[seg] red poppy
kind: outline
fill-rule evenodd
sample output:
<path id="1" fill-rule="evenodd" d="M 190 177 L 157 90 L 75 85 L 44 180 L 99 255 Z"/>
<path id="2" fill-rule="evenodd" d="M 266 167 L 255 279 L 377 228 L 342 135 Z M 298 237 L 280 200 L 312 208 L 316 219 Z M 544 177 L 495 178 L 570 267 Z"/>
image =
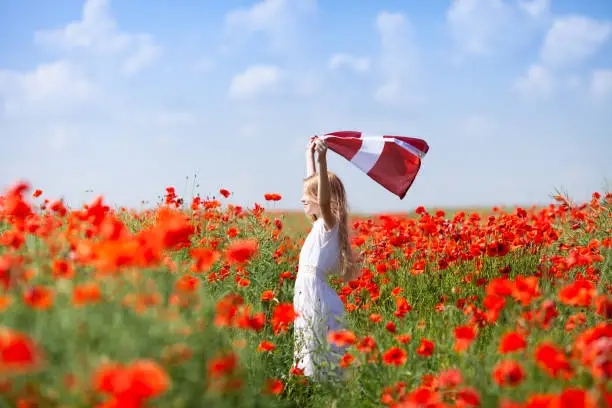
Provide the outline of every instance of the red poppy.
<path id="1" fill-rule="evenodd" d="M 349 366 L 355 359 L 356 358 L 352 355 L 348 353 L 346 353 L 341 359 L 341 360 L 339 364 L 340 367 L 345 368 Z"/>
<path id="2" fill-rule="evenodd" d="M 434 343 L 424 338 L 421 338 L 421 342 L 418 348 L 417 349 L 417 354 L 427 357 L 431 356 L 433 354 L 434 348 L 435 347 Z"/>
<path id="3" fill-rule="evenodd" d="M 521 364 L 514 360 L 503 360 L 498 362 L 494 368 L 492 373 L 494 381 L 501 386 L 509 386 L 513 387 L 518 385 L 524 380 L 525 376 L 525 372 Z"/>
<path id="4" fill-rule="evenodd" d="M 274 193 L 269 193 L 264 195 L 265 200 L 270 201 L 278 201 L 282 199 L 282 196 L 278 194 Z"/>
<path id="5" fill-rule="evenodd" d="M 275 344 L 272 343 L 268 341 L 262 341 L 259 345 L 257 349 L 257 351 L 270 351 L 276 348 Z"/>
<path id="6" fill-rule="evenodd" d="M 233 374 L 237 368 L 238 364 L 238 358 L 232 351 L 226 354 L 209 360 L 208 365 L 208 375 L 213 378 L 217 378 L 227 376 Z"/>
<path id="7" fill-rule="evenodd" d="M 571 378 L 573 374 L 572 368 L 563 351 L 552 343 L 544 342 L 539 344 L 534 353 L 537 365 L 541 368 L 548 374 L 553 377 L 561 377 L 567 379 Z"/>
<path id="8" fill-rule="evenodd" d="M 455 328 L 455 338 L 454 351 L 460 352 L 466 350 L 476 337 L 476 332 L 473 327 L 467 326 L 462 326 Z"/>
<path id="9" fill-rule="evenodd" d="M 479 393 L 474 388 L 470 387 L 465 387 L 457 391 L 457 406 L 473 407 L 477 407 L 481 406 L 481 402 Z"/>
<path id="10" fill-rule="evenodd" d="M 574 388 L 569 388 L 562 391 L 558 398 L 558 408 L 597 408 L 598 406 L 595 400 L 588 391 L 582 389 Z"/>
<path id="11" fill-rule="evenodd" d="M 609 296 L 605 294 L 601 294 L 595 298 L 595 303 L 596 313 L 606 319 L 612 319 L 612 300 Z"/>
<path id="12" fill-rule="evenodd" d="M 407 300 L 401 296 L 396 296 L 395 301 L 396 299 L 396 310 L 394 313 L 395 316 L 401 318 L 405 317 L 406 314 L 412 310 L 412 306 L 408 304 Z"/>
<path id="13" fill-rule="evenodd" d="M 265 290 L 262 294 L 260 298 L 260 300 L 265 301 L 269 301 L 273 299 L 274 299 L 275 296 L 273 291 L 269 290 Z"/>
<path id="14" fill-rule="evenodd" d="M 402 334 L 395 336 L 396 340 L 403 344 L 405 344 L 411 341 L 412 337 L 410 334 Z"/>
<path id="15" fill-rule="evenodd" d="M 382 316 L 380 314 L 374 313 L 369 316 L 369 320 L 370 320 L 375 323 L 377 323 L 381 321 L 382 320 Z"/>
<path id="16" fill-rule="evenodd" d="M 43 352 L 35 342 L 24 333 L 8 328 L 0 326 L 0 374 L 21 374 L 32 371 L 37 369 L 41 363 L 43 358 Z"/>
<path id="17" fill-rule="evenodd" d="M 356 346 L 357 350 L 362 353 L 369 353 L 373 352 L 376 348 L 377 345 L 375 341 L 372 337 L 368 336 L 362 338 Z"/>
<path id="18" fill-rule="evenodd" d="M 591 305 L 596 294 L 596 287 L 592 282 L 586 279 L 579 279 L 574 282 L 562 288 L 559 294 L 559 299 L 562 303 L 573 306 L 578 306 L 587 307 Z"/>
<path id="19" fill-rule="evenodd" d="M 449 369 L 438 374 L 438 384 L 443 388 L 453 388 L 459 385 L 463 382 L 461 371 L 457 369 Z"/>
<path id="20" fill-rule="evenodd" d="M 162 367 L 154 361 L 145 359 L 135 361 L 127 365 L 112 362 L 104 364 L 98 367 L 93 377 L 94 389 L 102 393 L 109 394 L 111 397 L 107 404 L 113 406 L 142 406 L 147 399 L 156 397 L 166 392 L 170 386 L 170 378 Z"/>
<path id="21" fill-rule="evenodd" d="M 258 244 L 257 240 L 253 239 L 243 239 L 241 240 L 234 241 L 227 246 L 225 250 L 225 258 L 231 263 L 243 264 L 247 262 L 254 257 L 258 250 Z"/>
<path id="22" fill-rule="evenodd" d="M 193 248 L 190 250 L 190 254 L 195 263 L 191 268 L 192 272 L 206 272 L 220 259 L 221 255 L 219 252 L 210 248 Z"/>
<path id="23" fill-rule="evenodd" d="M 278 395 L 282 393 L 284 388 L 284 384 L 283 384 L 282 380 L 276 379 L 266 379 L 264 388 L 261 392 L 274 395 Z"/>
<path id="24" fill-rule="evenodd" d="M 349 346 L 355 344 L 356 340 L 356 336 L 352 331 L 346 330 L 341 330 L 337 331 L 333 331 L 329 332 L 327 338 L 329 343 L 333 344 L 338 347 L 342 347 Z"/>
<path id="25" fill-rule="evenodd" d="M 272 314 L 271 322 L 272 324 L 274 333 L 278 335 L 280 333 L 288 330 L 288 326 L 296 319 L 297 315 L 295 311 L 292 303 L 286 303 L 284 304 L 280 304 L 276 306 Z"/>
<path id="26" fill-rule="evenodd" d="M 52 290 L 46 287 L 39 285 L 37 285 L 24 292 L 22 296 L 24 303 L 28 304 L 32 309 L 41 310 L 47 309 L 51 307 L 53 302 L 54 295 Z"/>
<path id="27" fill-rule="evenodd" d="M 406 351 L 400 348 L 396 347 L 392 347 L 392 348 L 386 351 L 383 355 L 383 362 L 388 365 L 392 365 L 399 366 L 404 364 L 407 360 L 407 355 Z"/>
<path id="28" fill-rule="evenodd" d="M 520 333 L 514 332 L 505 333 L 500 342 L 499 349 L 499 353 L 508 353 L 521 350 L 526 347 L 526 343 L 524 337 Z"/>
<path id="29" fill-rule="evenodd" d="M 101 292 L 99 286 L 93 282 L 81 284 L 74 287 L 73 292 L 73 296 L 72 301 L 75 306 L 81 306 L 85 304 L 94 303 L 98 302 L 101 298 Z"/>

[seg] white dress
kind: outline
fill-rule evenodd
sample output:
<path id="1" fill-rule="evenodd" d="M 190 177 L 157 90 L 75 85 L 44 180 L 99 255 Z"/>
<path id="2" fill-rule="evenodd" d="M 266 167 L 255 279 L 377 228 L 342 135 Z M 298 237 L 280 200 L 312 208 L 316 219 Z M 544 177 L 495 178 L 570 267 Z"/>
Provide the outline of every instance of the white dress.
<path id="1" fill-rule="evenodd" d="M 294 334 L 295 340 L 293 365 L 304 370 L 304 375 L 319 378 L 333 372 L 337 375 L 341 375 L 337 365 L 344 352 L 327 341 L 327 335 L 330 330 L 334 331 L 344 328 L 344 322 L 345 312 L 344 305 L 335 291 L 327 283 L 327 278 L 331 273 L 335 273 L 340 257 L 340 242 L 337 223 L 331 230 L 327 231 L 323 219 L 319 218 L 313 226 L 304 243 L 300 253 L 297 277 L 295 282 L 294 307 L 299 316 L 294 322 Z"/>

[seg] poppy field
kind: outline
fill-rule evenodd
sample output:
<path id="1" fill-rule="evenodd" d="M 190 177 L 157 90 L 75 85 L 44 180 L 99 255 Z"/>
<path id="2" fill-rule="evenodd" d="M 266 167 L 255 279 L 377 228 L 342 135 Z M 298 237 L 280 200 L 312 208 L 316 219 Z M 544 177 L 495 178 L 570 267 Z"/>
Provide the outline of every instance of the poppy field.
<path id="1" fill-rule="evenodd" d="M 346 347 L 340 365 L 346 377 L 315 383 L 293 367 L 293 288 L 300 246 L 308 231 L 288 231 L 284 215 L 268 211 L 268 204 L 283 200 L 279 194 L 266 194 L 259 203 L 245 208 L 230 203 L 231 191 L 221 190 L 217 198 L 181 200 L 169 186 L 161 203 L 153 209 L 139 211 L 109 207 L 102 196 L 81 208 L 70 208 L 22 181 L 3 191 L 0 197 L 0 406 L 21 407 L 374 407 L 604 407 L 612 405 L 612 267 L 611 262 L 612 194 L 594 193 L 588 202 L 576 203 L 557 195 L 548 207 L 507 211 L 493 207 L 488 215 L 458 211 L 452 215 L 419 207 L 412 213 L 353 218 L 351 222 L 352 243 L 364 273 L 353 282 L 329 281 L 345 303 L 349 324 L 345 331 L 329 333 L 328 343 Z"/>

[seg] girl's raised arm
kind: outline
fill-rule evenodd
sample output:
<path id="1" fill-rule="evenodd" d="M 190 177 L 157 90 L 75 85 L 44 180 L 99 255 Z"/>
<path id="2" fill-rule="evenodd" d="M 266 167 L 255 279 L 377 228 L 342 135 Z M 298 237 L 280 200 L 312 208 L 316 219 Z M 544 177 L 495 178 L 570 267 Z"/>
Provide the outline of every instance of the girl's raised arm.
<path id="1" fill-rule="evenodd" d="M 308 146 L 306 150 L 306 155 L 307 173 L 307 177 L 309 177 L 316 173 L 315 160 L 314 158 L 316 145 L 314 137 L 313 139 L 311 139 Z"/>
<path id="2" fill-rule="evenodd" d="M 316 148 L 318 152 L 319 171 L 318 176 L 318 198 L 321 214 L 324 220 L 326 229 L 329 230 L 335 226 L 336 221 L 331 210 L 331 202 L 329 180 L 327 170 L 326 154 L 327 150 L 327 145 L 324 140 L 317 139 L 316 144 Z"/>

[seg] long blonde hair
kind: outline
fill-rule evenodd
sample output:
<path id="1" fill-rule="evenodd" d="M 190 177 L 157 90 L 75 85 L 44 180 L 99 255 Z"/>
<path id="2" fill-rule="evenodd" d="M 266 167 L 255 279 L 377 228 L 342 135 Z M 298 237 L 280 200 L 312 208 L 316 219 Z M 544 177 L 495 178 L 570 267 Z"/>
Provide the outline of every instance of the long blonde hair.
<path id="1" fill-rule="evenodd" d="M 339 236 L 340 240 L 340 254 L 339 267 L 340 277 L 346 282 L 356 279 L 358 277 L 359 269 L 353 252 L 350 243 L 349 237 L 348 214 L 348 205 L 345 188 L 342 182 L 337 175 L 328 170 L 328 176 L 330 192 L 330 204 L 332 213 L 338 225 Z M 318 173 L 314 173 L 303 181 L 306 194 L 318 200 Z M 314 213 L 311 217 L 313 221 L 316 221 L 317 217 Z"/>

